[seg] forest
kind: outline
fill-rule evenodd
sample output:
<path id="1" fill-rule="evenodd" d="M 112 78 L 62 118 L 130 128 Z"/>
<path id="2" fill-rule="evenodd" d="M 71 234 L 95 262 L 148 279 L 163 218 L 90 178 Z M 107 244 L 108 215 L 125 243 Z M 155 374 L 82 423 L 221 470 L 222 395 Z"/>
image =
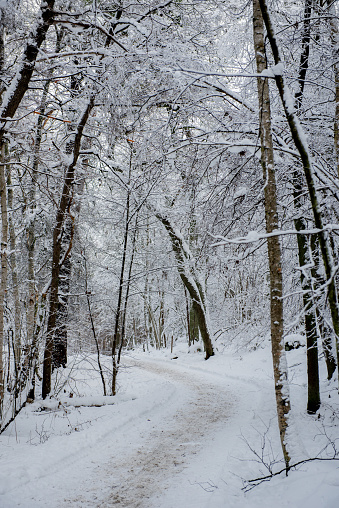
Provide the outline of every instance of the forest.
<path id="1" fill-rule="evenodd" d="M 302 404 L 303 417 L 320 419 L 325 400 L 334 434 L 327 437 L 332 451 L 325 460 L 339 460 L 339 408 L 338 391 L 339 327 L 338 275 L 339 259 L 339 13 L 337 0 L 113 0 L 0 0 L 0 176 L 1 218 L 0 342 L 0 434 L 7 435 L 29 407 L 51 408 L 63 393 L 72 397 L 78 390 L 69 388 L 87 361 L 102 404 L 113 404 L 125 382 L 124 359 L 133 354 L 165 354 L 176 360 L 175 350 L 198 354 L 206 370 L 224 354 L 257 354 L 262 348 L 270 352 L 271 390 L 281 458 L 278 469 L 287 475 L 297 462 L 293 452 L 294 433 L 290 393 L 294 383 L 287 356 L 296 353 L 306 367 Z M 276 476 L 271 463 L 257 483 Z"/>

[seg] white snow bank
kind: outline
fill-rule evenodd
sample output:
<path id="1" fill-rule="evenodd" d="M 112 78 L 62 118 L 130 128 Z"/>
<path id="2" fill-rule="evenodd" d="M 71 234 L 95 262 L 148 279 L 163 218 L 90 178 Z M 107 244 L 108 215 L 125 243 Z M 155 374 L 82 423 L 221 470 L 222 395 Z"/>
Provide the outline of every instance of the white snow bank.
<path id="1" fill-rule="evenodd" d="M 339 506 L 339 462 L 306 462 L 290 472 L 288 477 L 278 476 L 246 493 L 242 489 L 247 480 L 266 475 L 270 467 L 275 471 L 283 467 L 276 416 L 270 347 L 243 354 L 218 354 L 205 362 L 202 353 L 187 354 L 187 346 L 177 342 L 172 350 L 143 352 L 139 351 L 123 359 L 123 368 L 119 376 L 120 390 L 112 405 L 96 407 L 75 406 L 77 402 L 98 403 L 111 400 L 100 395 L 100 375 L 88 366 L 96 361 L 78 362 L 78 368 L 72 370 L 72 376 L 78 379 L 76 386 L 66 387 L 59 401 L 40 401 L 26 407 L 0 438 L 0 507 L 5 508 L 39 508 L 113 506 L 160 508 L 263 508 L 267 507 L 332 508 Z M 306 415 L 306 378 L 305 347 L 287 352 L 291 392 L 292 409 L 290 422 L 293 433 L 288 436 L 292 462 L 319 456 L 330 458 L 339 446 L 339 401 L 336 382 L 322 381 L 322 407 L 316 416 Z M 321 363 L 321 380 L 327 379 Z M 76 397 L 65 396 L 72 389 Z"/>

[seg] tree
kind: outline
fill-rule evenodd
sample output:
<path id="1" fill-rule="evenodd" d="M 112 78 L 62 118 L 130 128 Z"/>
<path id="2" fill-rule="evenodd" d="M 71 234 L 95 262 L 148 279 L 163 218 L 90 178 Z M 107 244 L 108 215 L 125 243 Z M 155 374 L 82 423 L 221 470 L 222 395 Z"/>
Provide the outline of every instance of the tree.
<path id="1" fill-rule="evenodd" d="M 332 320 L 333 328 L 336 338 L 337 360 L 337 365 L 339 362 L 339 312 L 336 288 L 335 285 L 335 266 L 333 260 L 330 238 L 328 230 L 324 227 L 322 214 L 316 189 L 312 159 L 307 141 L 294 109 L 291 94 L 283 74 L 283 62 L 281 58 L 270 15 L 265 0 L 259 0 L 261 9 L 274 59 L 275 65 L 273 73 L 282 102 L 293 140 L 301 157 L 302 164 L 312 208 L 315 226 L 319 232 L 319 243 L 326 276 L 327 294 Z"/>
<path id="2" fill-rule="evenodd" d="M 4 396 L 4 376 L 3 357 L 4 339 L 5 335 L 4 318 L 5 299 L 7 290 L 7 283 L 8 263 L 7 259 L 8 243 L 8 226 L 6 181 L 5 172 L 6 163 L 5 154 L 5 145 L 2 145 L 1 159 L 0 164 L 0 187 L 1 209 L 1 221 L 2 225 L 1 230 L 1 272 L 0 295 L 0 416 L 2 413 L 2 407 Z"/>
<path id="3" fill-rule="evenodd" d="M 34 69 L 39 50 L 46 38 L 47 33 L 54 20 L 55 14 L 53 9 L 55 0 L 45 0 L 41 2 L 40 10 L 32 29 L 28 37 L 18 69 L 10 87 L 2 91 L 2 102 L 0 110 L 0 118 L 4 119 L 9 118 L 13 118 L 28 88 Z M 0 128 L 0 144 L 4 144 L 4 137 L 6 133 L 6 128 L 7 124 L 6 120 L 2 120 Z"/>
<path id="4" fill-rule="evenodd" d="M 72 162 L 68 167 L 65 173 L 64 185 L 57 211 L 55 225 L 53 233 L 53 248 L 52 271 L 50 294 L 49 315 L 46 336 L 47 334 L 44 358 L 44 366 L 43 375 L 42 394 L 43 398 L 47 397 L 51 390 L 51 381 L 52 361 L 54 338 L 58 305 L 58 295 L 60 266 L 66 260 L 68 253 L 66 252 L 63 259 L 61 259 L 61 246 L 63 229 L 72 197 L 72 191 L 74 183 L 76 167 L 80 153 L 82 139 L 85 127 L 95 103 L 91 95 L 79 121 L 74 139 L 73 154 Z"/>
<path id="5" fill-rule="evenodd" d="M 170 238 L 174 254 L 177 262 L 177 266 L 180 277 L 191 298 L 194 311 L 197 319 L 200 332 L 204 346 L 206 359 L 214 355 L 213 345 L 206 305 L 206 299 L 203 288 L 198 276 L 195 271 L 194 260 L 185 241 L 179 231 L 174 228 L 168 218 L 163 215 L 158 211 L 154 211 L 155 215 L 164 226 Z"/>
<path id="6" fill-rule="evenodd" d="M 255 41 L 251 37 L 249 9 L 241 21 L 230 16 L 231 4 L 165 2 L 161 5 L 68 1 L 32 4 L 27 12 L 36 23 L 30 31 L 26 22 L 20 28 L 22 48 L 15 27 L 6 31 L 2 40 L 6 55 L 2 78 L 2 135 L 4 179 L 2 225 L 2 300 L 6 304 L 2 334 L 20 329 L 21 347 L 14 337 L 15 347 L 2 353 L 10 390 L 17 374 L 20 400 L 24 401 L 44 350 L 43 396 L 48 396 L 52 389 L 52 370 L 66 365 L 67 353 L 81 349 L 112 352 L 112 392 L 116 393 L 116 378 L 123 346 L 141 342 L 160 348 L 169 336 L 188 336 L 190 343 L 201 335 L 208 358 L 214 353 L 214 340 L 235 340 L 254 348 L 263 341 L 267 330 L 271 330 L 278 411 L 280 415 L 283 448 L 289 403 L 283 388 L 283 333 L 290 328 L 299 333 L 305 314 L 310 374 L 317 369 L 316 334 L 328 325 L 326 291 L 330 298 L 333 324 L 336 318 L 335 267 L 331 257 L 337 256 L 337 243 L 323 225 L 338 215 L 335 182 L 328 167 L 335 159 L 332 139 L 322 141 L 318 119 L 306 115 L 313 90 L 304 80 L 313 74 L 313 60 L 335 56 L 335 33 L 324 19 L 322 36 L 329 43 L 325 49 L 311 51 L 313 30 L 318 30 L 322 6 L 303 2 L 298 3 L 295 15 L 305 21 L 297 25 L 290 20 L 290 13 L 276 13 L 277 23 L 285 23 L 280 45 L 287 53 L 286 36 L 302 34 L 293 49 L 301 58 L 287 60 L 288 73 L 297 76 L 297 92 L 288 103 L 279 57 L 270 71 L 268 62 L 273 58 L 264 44 L 257 0 L 255 4 Z M 267 84 L 273 77 L 279 86 L 293 135 L 299 138 L 299 154 L 293 147 L 273 88 Z M 321 121 L 329 125 L 329 93 L 335 89 L 335 82 L 319 97 Z M 308 411 L 316 411 L 320 403 L 318 381 L 310 378 Z M 310 160 L 297 123 L 298 119 L 312 138 L 313 164 L 307 178 Z M 258 89 L 253 86 L 253 41 L 256 46 Z M 246 232 L 258 232 L 258 242 L 246 242 Z M 317 245 L 317 234 L 326 271 L 324 278 Z M 210 245 L 220 237 L 229 239 L 228 245 Z M 277 239 L 284 229 L 293 230 L 293 236 Z M 309 214 L 313 205 L 314 229 Z M 13 390 L 4 397 L 15 397 Z M 283 310 L 282 295 L 287 295 Z M 259 98 L 260 117 L 256 115 Z M 335 75 L 330 64 L 328 74 Z"/>
<path id="7" fill-rule="evenodd" d="M 313 297 L 312 276 L 311 272 L 307 275 L 307 266 L 311 266 L 311 247 L 306 236 L 300 233 L 297 237 L 301 284 L 303 291 L 303 298 L 305 317 L 305 328 L 307 343 L 308 396 L 307 407 L 308 413 L 316 413 L 320 406 L 319 370 L 318 361 L 318 349 L 317 344 L 318 336 L 318 332 L 316 312 L 316 302 Z M 310 20 L 312 12 L 312 0 L 305 0 L 304 23 L 298 80 L 299 88 L 295 95 L 295 101 L 296 111 L 300 112 L 302 107 L 305 81 L 309 63 L 309 58 L 311 35 Z M 304 181 L 301 169 L 296 163 L 293 173 L 293 182 L 294 204 L 297 216 L 294 221 L 296 230 L 300 232 L 307 230 L 307 222 L 303 216 L 303 193 Z"/>
<path id="8" fill-rule="evenodd" d="M 288 416 L 290 409 L 287 375 L 287 365 L 285 356 L 283 320 L 283 285 L 280 240 L 278 236 L 269 236 L 267 240 L 270 280 L 271 328 L 271 338 L 273 365 L 277 410 L 282 450 L 287 470 L 289 466 L 290 458 L 285 440 L 288 423 Z M 265 199 L 265 208 L 266 230 L 268 234 L 278 230 L 279 226 L 278 221 L 277 192 L 275 174 L 271 121 L 270 101 L 268 79 L 264 77 L 257 77 L 259 108 L 259 123 L 261 146 L 261 162 L 263 170 L 263 175 Z M 253 27 L 254 45 L 257 67 L 257 71 L 259 75 L 266 69 L 267 65 L 264 38 L 264 25 L 258 0 L 253 0 Z"/>

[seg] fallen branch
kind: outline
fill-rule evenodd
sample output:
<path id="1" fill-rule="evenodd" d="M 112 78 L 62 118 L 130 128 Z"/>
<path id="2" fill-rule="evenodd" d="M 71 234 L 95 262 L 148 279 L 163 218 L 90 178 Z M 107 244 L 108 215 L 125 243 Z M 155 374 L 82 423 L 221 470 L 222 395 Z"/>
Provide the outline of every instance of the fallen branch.
<path id="1" fill-rule="evenodd" d="M 97 396 L 95 397 L 70 397 L 66 398 L 61 401 L 57 400 L 47 400 L 41 401 L 38 408 L 40 411 L 47 410 L 52 410 L 61 409 L 65 407 L 101 407 L 107 405 L 112 405 L 116 403 L 116 398 L 112 396 Z"/>
<path id="2" fill-rule="evenodd" d="M 7 429 L 10 424 L 14 421 L 17 416 L 26 405 L 27 400 L 24 402 L 23 402 L 21 406 L 16 410 L 14 414 L 6 424 L 1 428 L 0 429 L 0 435 Z"/>
<path id="3" fill-rule="evenodd" d="M 283 473 L 288 473 L 291 469 L 296 467 L 302 464 L 314 461 L 339 461 L 338 455 L 333 457 L 327 458 L 315 457 L 299 461 L 289 466 L 288 471 L 286 467 L 285 467 L 277 472 L 269 474 L 269 475 L 245 481 L 245 486 L 241 489 L 246 492 L 247 492 L 264 482 L 269 481 L 274 477 L 279 475 Z"/>

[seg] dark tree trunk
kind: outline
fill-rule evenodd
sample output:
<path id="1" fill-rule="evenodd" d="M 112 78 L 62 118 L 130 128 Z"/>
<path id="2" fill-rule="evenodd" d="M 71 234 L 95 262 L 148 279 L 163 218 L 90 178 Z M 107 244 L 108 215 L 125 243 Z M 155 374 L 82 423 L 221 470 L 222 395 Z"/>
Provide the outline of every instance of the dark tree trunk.
<path id="1" fill-rule="evenodd" d="M 67 330 L 69 290 L 70 288 L 71 266 L 71 253 L 70 251 L 66 258 L 60 267 L 59 274 L 59 291 L 57 311 L 53 347 L 52 364 L 53 368 L 66 367 L 67 361 Z M 73 226 L 70 219 L 68 218 L 64 227 L 63 242 L 62 242 L 64 246 L 68 245 L 71 246 L 73 233 Z"/>
<path id="2" fill-rule="evenodd" d="M 27 39 L 27 42 L 23 54 L 22 60 L 18 71 L 13 81 L 15 85 L 14 91 L 10 86 L 9 90 L 4 92 L 2 104 L 0 110 L 0 118 L 13 118 L 27 90 L 35 67 L 35 63 L 41 46 L 45 40 L 48 29 L 53 24 L 54 18 L 54 0 L 42 0 L 40 11 L 33 28 Z M 6 131 L 6 121 L 3 121 L 0 127 L 0 145 L 3 141 L 3 138 Z"/>
<path id="3" fill-rule="evenodd" d="M 130 195 L 128 191 L 126 206 L 126 217 L 124 237 L 123 254 L 122 258 L 120 275 L 118 297 L 115 319 L 115 325 L 112 346 L 112 362 L 113 366 L 112 379 L 112 395 L 116 395 L 116 383 L 119 366 L 118 361 L 117 349 L 119 344 L 122 340 L 121 333 L 121 320 L 122 314 L 121 310 L 122 304 L 122 298 L 124 282 L 124 276 L 126 260 L 129 229 L 130 200 Z"/>
<path id="4" fill-rule="evenodd" d="M 316 307 L 317 303 L 313 297 L 313 289 L 312 285 L 311 274 L 306 276 L 307 266 L 310 266 L 310 247 L 306 235 L 297 235 L 298 252 L 300 271 L 301 284 L 303 291 L 303 299 L 305 318 L 305 328 L 307 348 L 308 401 L 307 402 L 307 411 L 312 414 L 316 412 L 320 406 L 319 370 L 318 359 L 318 334 L 316 314 Z M 302 48 L 299 67 L 299 78 L 298 76 L 299 89 L 295 96 L 296 111 L 300 111 L 302 106 L 305 82 L 309 61 L 310 43 L 311 39 L 310 22 L 312 11 L 312 0 L 305 0 L 304 19 L 304 23 L 302 41 Z M 303 174 L 301 168 L 297 165 L 293 173 L 293 188 L 294 206 L 298 217 L 294 220 L 296 231 L 307 230 L 307 223 L 302 215 L 303 211 L 304 181 Z"/>
<path id="5" fill-rule="evenodd" d="M 56 319 L 56 324 L 53 347 L 52 364 L 53 368 L 66 367 L 67 361 L 67 332 L 68 310 L 70 284 L 72 265 L 72 258 L 73 240 L 75 224 L 75 216 L 80 214 L 80 201 L 76 199 L 71 199 L 67 212 L 67 217 L 64 223 L 61 250 L 61 255 L 64 260 L 60 265 L 59 276 L 59 290 L 58 305 Z M 81 86 L 81 75 L 72 75 L 70 81 L 70 94 L 73 100 L 78 96 Z M 66 144 L 66 155 L 70 156 L 74 148 L 74 140 L 72 139 Z M 80 185 L 76 185 L 76 190 L 75 194 L 78 196 L 82 194 L 85 180 L 81 179 Z M 68 128 L 71 133 L 77 127 L 72 122 Z M 76 114 L 75 109 L 71 109 L 70 113 L 73 118 Z M 74 211 L 72 217 L 71 210 L 71 204 Z M 78 63 L 75 59 L 74 64 Z"/>
<path id="6" fill-rule="evenodd" d="M 0 295 L 0 418 L 2 415 L 2 407 L 4 396 L 4 387 L 5 379 L 3 359 L 3 355 L 5 339 L 5 319 L 4 312 L 7 289 L 7 283 L 8 261 L 7 257 L 8 245 L 8 224 L 6 183 L 5 166 L 5 146 L 2 144 L 0 155 L 0 191 L 1 213 L 1 243 L 0 247 L 1 263 Z"/>
<path id="7" fill-rule="evenodd" d="M 319 302 L 316 301 L 315 311 L 316 311 L 317 322 L 322 343 L 322 347 L 327 370 L 327 377 L 329 381 L 332 377 L 336 369 L 336 361 L 333 352 L 333 333 L 331 328 L 327 323 L 324 314 L 324 309 L 320 307 Z M 316 235 L 311 235 L 311 250 L 313 258 L 311 271 L 313 284 L 315 293 L 323 286 L 325 281 L 319 274 L 321 273 L 320 262 L 319 242 Z M 326 303 L 325 301 L 324 308 Z"/>
<path id="8" fill-rule="evenodd" d="M 318 335 L 316 315 L 316 304 L 313 300 L 312 296 L 313 290 L 311 278 L 305 276 L 303 268 L 300 275 L 303 292 L 303 298 L 305 318 L 305 325 L 307 352 L 307 365 L 308 387 L 308 392 L 307 411 L 313 415 L 320 407 L 319 369 L 318 360 Z M 310 247 L 305 236 L 297 235 L 298 245 L 299 263 L 301 268 L 311 261 L 309 254 Z M 304 222 L 301 218 L 295 220 L 297 231 Z"/>
<path id="9" fill-rule="evenodd" d="M 211 334 L 209 329 L 206 309 L 204 292 L 198 279 L 192 268 L 187 267 L 187 263 L 190 255 L 185 248 L 182 240 L 178 234 L 176 233 L 169 220 L 158 212 L 155 212 L 155 216 L 161 221 L 168 233 L 171 241 L 173 251 L 175 255 L 177 262 L 178 271 L 182 281 L 188 292 L 192 301 L 193 310 L 196 316 L 205 350 L 205 358 L 207 359 L 214 355 Z"/>
<path id="10" fill-rule="evenodd" d="M 46 341 L 44 356 L 43 373 L 42 395 L 44 399 L 50 393 L 51 387 L 52 359 L 57 316 L 59 301 L 59 283 L 61 256 L 62 238 L 63 230 L 70 204 L 72 189 L 73 189 L 76 166 L 79 156 L 82 137 L 84 128 L 94 105 L 94 98 L 92 97 L 87 105 L 78 125 L 74 141 L 73 156 L 73 160 L 67 169 L 65 176 L 64 184 L 60 201 L 58 207 L 53 235 L 52 275 L 51 279 L 49 312 Z M 67 254 L 63 261 L 67 259 Z"/>

